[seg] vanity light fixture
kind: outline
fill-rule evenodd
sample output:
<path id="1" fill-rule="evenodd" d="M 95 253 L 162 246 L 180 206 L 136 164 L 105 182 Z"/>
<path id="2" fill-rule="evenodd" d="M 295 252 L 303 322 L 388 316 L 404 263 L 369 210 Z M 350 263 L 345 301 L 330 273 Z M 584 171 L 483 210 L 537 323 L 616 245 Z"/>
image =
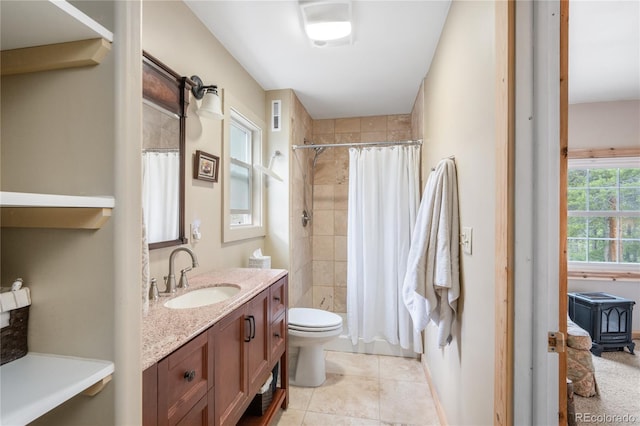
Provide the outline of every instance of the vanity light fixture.
<path id="1" fill-rule="evenodd" d="M 191 79 L 195 85 L 190 89 L 197 100 L 202 99 L 202 102 L 196 113 L 201 117 L 221 120 L 225 117 L 222 111 L 221 100 L 216 85 L 204 85 L 202 80 L 196 75 L 191 77 Z"/>
<path id="2" fill-rule="evenodd" d="M 299 4 L 302 16 L 305 31 L 314 46 L 319 47 L 344 45 L 352 43 L 352 19 L 351 0 L 300 0 Z"/>

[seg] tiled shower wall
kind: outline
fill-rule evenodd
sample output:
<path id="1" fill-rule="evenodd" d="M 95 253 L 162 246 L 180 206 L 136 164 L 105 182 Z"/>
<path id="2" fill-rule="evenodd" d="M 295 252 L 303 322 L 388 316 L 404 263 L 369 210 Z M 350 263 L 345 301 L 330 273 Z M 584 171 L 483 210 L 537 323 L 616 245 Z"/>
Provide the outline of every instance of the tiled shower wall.
<path id="1" fill-rule="evenodd" d="M 314 173 L 314 202 L 312 246 L 312 270 L 313 274 L 312 299 L 312 307 L 337 312 L 346 312 L 347 248 L 347 220 L 349 161 L 348 148 L 330 148 L 319 154 Z M 313 120 L 313 143 L 319 144 L 388 141 L 398 141 L 412 139 L 412 117 L 408 114 L 399 115 Z"/>
<path id="2" fill-rule="evenodd" d="M 303 227 L 301 220 L 302 212 L 305 208 L 305 195 L 308 200 L 306 204 L 310 204 L 311 197 L 310 162 L 312 150 L 304 150 L 289 151 L 291 172 L 290 219 L 290 270 L 289 301 L 290 307 L 308 307 L 312 305 L 312 233 L 311 226 Z M 312 120 L 305 108 L 291 90 L 291 134 L 292 144 L 302 145 L 305 139 L 311 139 L 312 125 Z"/>

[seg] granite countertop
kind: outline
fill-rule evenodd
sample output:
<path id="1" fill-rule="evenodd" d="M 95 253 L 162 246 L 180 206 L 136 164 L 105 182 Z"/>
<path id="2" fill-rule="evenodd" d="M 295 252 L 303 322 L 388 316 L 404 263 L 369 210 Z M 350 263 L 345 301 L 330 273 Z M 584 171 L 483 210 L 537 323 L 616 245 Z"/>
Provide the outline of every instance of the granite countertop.
<path id="1" fill-rule="evenodd" d="M 225 316 L 243 304 L 287 274 L 287 270 L 277 269 L 236 268 L 232 269 L 217 270 L 197 275 L 189 276 L 189 289 L 179 289 L 173 297 L 162 297 L 157 301 L 150 301 L 148 311 L 143 315 L 142 326 L 142 370 L 146 369 L 166 356 L 220 320 Z M 224 301 L 203 307 L 184 309 L 171 309 L 164 306 L 166 301 L 192 290 L 208 287 L 224 283 L 236 284 L 240 287 L 239 293 Z"/>

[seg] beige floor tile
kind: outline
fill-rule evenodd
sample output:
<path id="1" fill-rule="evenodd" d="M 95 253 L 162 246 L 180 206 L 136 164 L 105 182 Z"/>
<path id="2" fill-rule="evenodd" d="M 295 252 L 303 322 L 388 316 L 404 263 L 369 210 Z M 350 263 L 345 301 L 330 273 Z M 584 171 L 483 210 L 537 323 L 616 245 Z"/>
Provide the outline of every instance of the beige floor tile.
<path id="1" fill-rule="evenodd" d="M 305 411 L 289 408 L 286 410 L 280 410 L 273 422 L 274 425 L 281 426 L 298 426 L 302 425 L 303 419 L 305 415 Z"/>
<path id="2" fill-rule="evenodd" d="M 293 386 L 289 386 L 289 408 L 301 410 L 306 410 L 309 404 L 314 388 L 309 388 Z"/>
<path id="3" fill-rule="evenodd" d="M 311 412 L 307 412 L 305 416 L 302 424 L 312 426 L 324 426 L 328 425 L 339 426 L 379 426 L 379 421 L 360 418 L 349 417 L 329 414 Z"/>
<path id="4" fill-rule="evenodd" d="M 326 351 L 326 369 L 327 373 L 375 378 L 379 378 L 379 357 L 376 355 L 361 354 L 341 352 L 331 351 Z"/>
<path id="5" fill-rule="evenodd" d="M 379 418 L 379 383 L 378 379 L 354 376 L 347 376 L 332 374 L 327 374 L 327 380 L 321 387 L 315 388 L 307 411 L 329 414 L 335 414 L 350 417 L 364 418 L 378 420 Z"/>
<path id="6" fill-rule="evenodd" d="M 407 381 L 385 380 L 380 380 L 380 420 L 384 422 L 417 425 L 439 425 L 436 409 L 427 384 L 423 383 Z"/>
<path id="7" fill-rule="evenodd" d="M 418 359 L 389 356 L 380 356 L 380 376 L 381 380 L 385 379 L 420 382 L 425 382 L 426 380 L 423 368 L 419 360 Z"/>

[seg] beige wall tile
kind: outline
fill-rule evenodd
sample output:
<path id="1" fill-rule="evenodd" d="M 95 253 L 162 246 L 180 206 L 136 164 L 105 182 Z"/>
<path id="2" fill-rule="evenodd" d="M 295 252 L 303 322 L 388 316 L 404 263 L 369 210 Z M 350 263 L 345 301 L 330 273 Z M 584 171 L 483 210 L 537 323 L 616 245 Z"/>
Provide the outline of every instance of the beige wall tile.
<path id="1" fill-rule="evenodd" d="M 313 136 L 312 142 L 315 144 L 331 144 L 335 143 L 335 134 L 333 133 L 323 134 L 325 133 L 317 134 L 314 133 Z M 325 151 L 323 154 L 329 153 Z"/>
<path id="2" fill-rule="evenodd" d="M 313 260 L 334 260 L 334 237 L 328 236 L 313 236 Z"/>
<path id="3" fill-rule="evenodd" d="M 333 210 L 322 210 L 314 209 L 312 224 L 313 224 L 313 236 L 334 235 L 334 215 Z"/>
<path id="4" fill-rule="evenodd" d="M 411 139 L 411 130 L 395 130 L 393 131 L 389 131 L 387 136 L 388 140 L 393 141 L 400 141 L 407 140 Z"/>
<path id="5" fill-rule="evenodd" d="M 393 115 L 387 116 L 387 131 L 400 130 L 411 130 L 411 114 L 403 114 L 401 115 Z"/>
<path id="6" fill-rule="evenodd" d="M 333 312 L 342 313 L 347 313 L 347 287 L 334 287 L 334 308 Z"/>
<path id="7" fill-rule="evenodd" d="M 360 118 L 341 118 L 335 120 L 335 133 L 342 133 L 355 132 L 359 133 L 361 130 L 361 122 Z"/>
<path id="8" fill-rule="evenodd" d="M 336 184 L 336 174 L 334 154 L 333 152 L 324 151 L 318 158 L 314 172 L 314 176 L 313 181 L 315 185 Z"/>
<path id="9" fill-rule="evenodd" d="M 385 131 L 373 131 L 371 132 L 365 132 L 361 133 L 361 142 L 373 142 L 386 141 L 387 139 L 387 132 Z"/>
<path id="10" fill-rule="evenodd" d="M 334 260 L 339 261 L 347 261 L 347 236 L 337 236 L 333 238 L 335 243 L 334 256 Z"/>
<path id="11" fill-rule="evenodd" d="M 348 192 L 349 188 L 347 183 L 343 184 L 338 184 L 334 185 L 334 208 L 337 210 L 348 210 Z"/>
<path id="12" fill-rule="evenodd" d="M 349 143 L 356 143 L 360 142 L 361 134 L 360 132 L 347 132 L 343 133 L 335 133 L 335 139 L 336 143 L 344 144 Z M 347 150 L 347 148 L 334 148 L 334 150 Z"/>
<path id="13" fill-rule="evenodd" d="M 333 235 L 340 236 L 347 236 L 347 232 L 348 214 L 347 210 L 334 210 L 334 230 Z"/>
<path id="14" fill-rule="evenodd" d="M 333 298 L 334 300 L 333 291 L 333 287 L 325 286 L 313 286 L 313 308 L 326 310 L 333 311 Z"/>
<path id="15" fill-rule="evenodd" d="M 313 286 L 334 286 L 334 261 L 313 261 Z"/>
<path id="16" fill-rule="evenodd" d="M 331 134 L 335 132 L 335 119 L 321 119 L 319 120 L 312 120 L 312 130 L 313 134 L 322 134 L 331 133 Z"/>
<path id="17" fill-rule="evenodd" d="M 314 185 L 314 210 L 334 210 L 334 185 Z"/>
<path id="18" fill-rule="evenodd" d="M 347 261 L 334 261 L 334 283 L 336 287 L 346 287 L 347 283 Z"/>
<path id="19" fill-rule="evenodd" d="M 381 131 L 386 132 L 387 128 L 387 116 L 371 116 L 367 117 L 361 117 L 361 132 L 374 132 Z"/>

